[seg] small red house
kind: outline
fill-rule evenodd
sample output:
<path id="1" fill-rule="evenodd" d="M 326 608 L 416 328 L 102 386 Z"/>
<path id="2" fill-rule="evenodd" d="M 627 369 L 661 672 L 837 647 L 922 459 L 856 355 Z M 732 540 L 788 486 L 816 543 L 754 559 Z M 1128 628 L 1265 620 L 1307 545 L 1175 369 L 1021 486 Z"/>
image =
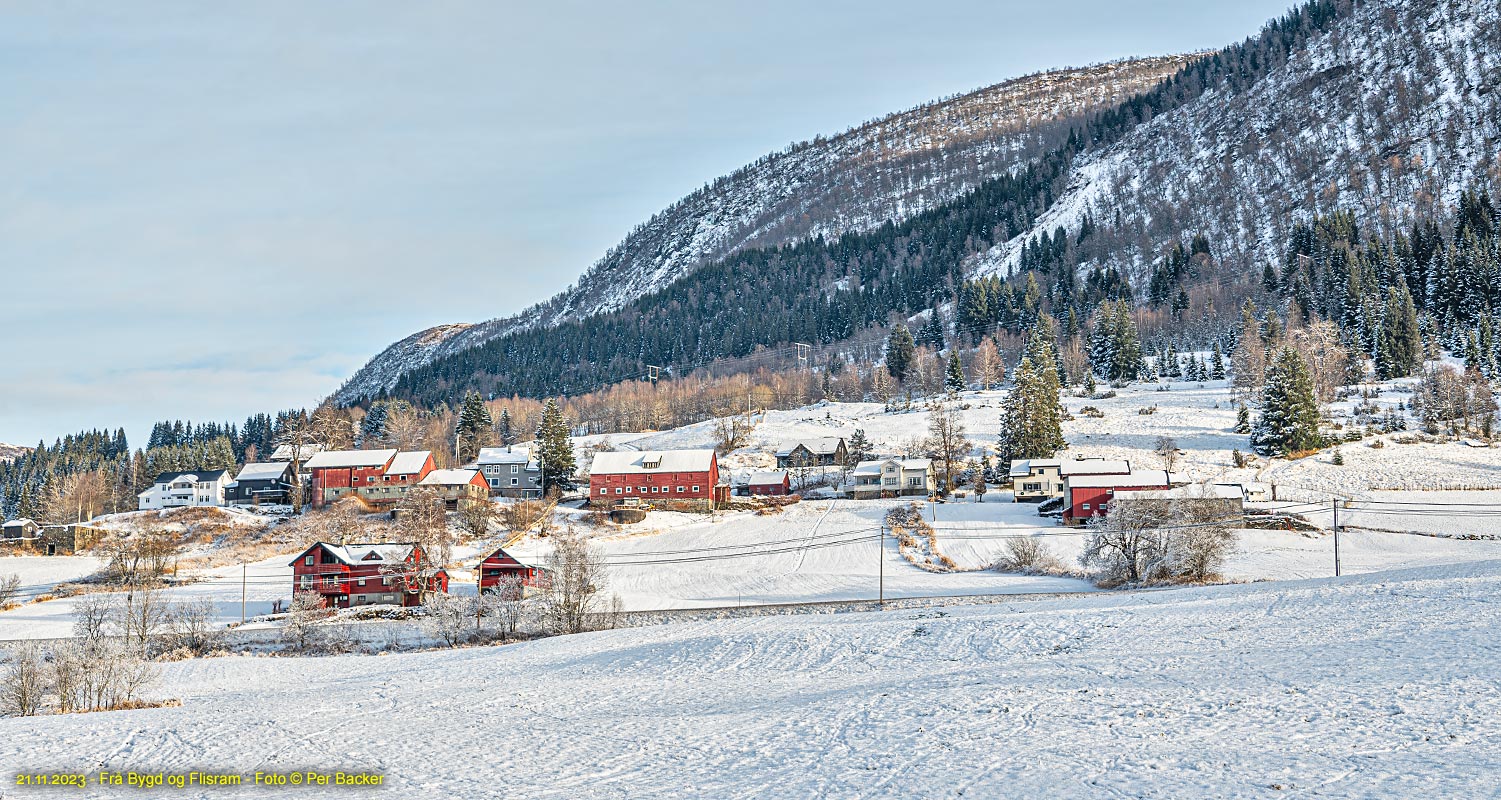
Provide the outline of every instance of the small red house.
<path id="1" fill-rule="evenodd" d="M 338 545 L 317 541 L 290 563 L 293 569 L 293 593 L 315 591 L 322 595 L 330 608 L 344 608 L 373 604 L 421 605 L 424 594 L 448 591 L 448 574 L 441 569 L 424 577 L 416 574 L 417 567 L 423 560 L 423 551 L 419 546 L 409 543 L 375 543 Z"/>
<path id="2" fill-rule="evenodd" d="M 1115 491 L 1126 491 L 1171 489 L 1170 477 L 1165 470 L 1142 470 L 1123 474 L 1094 474 L 1076 475 L 1065 478 L 1064 503 L 1064 522 L 1068 524 L 1082 524 L 1093 518 L 1106 516 Z"/>
<path id="3" fill-rule="evenodd" d="M 492 594 L 500 592 L 502 580 L 509 576 L 519 576 L 523 586 L 541 587 L 545 585 L 546 573 L 542 568 L 522 562 L 499 548 L 479 563 L 479 590 L 481 594 Z"/>
<path id="4" fill-rule="evenodd" d="M 788 470 L 774 470 L 753 473 L 749 478 L 747 488 L 749 494 L 755 496 L 782 496 L 790 494 L 790 478 Z"/>
<path id="5" fill-rule="evenodd" d="M 719 484 L 719 470 L 716 453 L 712 449 L 696 450 L 602 452 L 595 454 L 590 471 L 590 503 L 610 507 L 630 498 L 645 500 L 721 499 L 727 490 L 716 490 Z"/>

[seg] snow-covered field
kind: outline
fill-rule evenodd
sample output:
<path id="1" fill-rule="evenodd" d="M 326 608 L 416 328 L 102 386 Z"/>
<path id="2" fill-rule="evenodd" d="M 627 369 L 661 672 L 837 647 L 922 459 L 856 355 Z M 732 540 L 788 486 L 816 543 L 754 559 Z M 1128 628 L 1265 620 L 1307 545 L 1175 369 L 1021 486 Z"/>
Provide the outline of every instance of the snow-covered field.
<path id="1" fill-rule="evenodd" d="M 381 772 L 389 785 L 378 791 L 344 790 L 352 797 L 413 793 L 452 798 L 798 797 L 883 798 L 934 797 L 1494 797 L 1501 754 L 1501 678 L 1495 670 L 1501 564 L 1493 562 L 1313 581 L 1090 596 L 938 610 L 720 620 L 586 634 L 502 647 L 398 655 L 284 659 L 233 657 L 165 663 L 159 695 L 183 700 L 178 708 L 0 720 L 0 761 L 13 771 L 131 769 L 139 772 L 340 770 Z M 257 797 L 309 797 L 307 787 L 256 790 Z M 86 797 L 141 797 L 140 789 L 92 788 Z M 225 791 L 187 789 L 172 797 L 220 797 Z M 9 786 L 3 797 L 37 794 Z"/>

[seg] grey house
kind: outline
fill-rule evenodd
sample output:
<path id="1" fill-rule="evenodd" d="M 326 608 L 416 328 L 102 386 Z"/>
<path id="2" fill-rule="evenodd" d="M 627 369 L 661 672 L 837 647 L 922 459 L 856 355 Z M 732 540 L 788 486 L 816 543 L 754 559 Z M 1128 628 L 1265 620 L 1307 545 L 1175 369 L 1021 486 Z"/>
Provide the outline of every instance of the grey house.
<path id="1" fill-rule="evenodd" d="M 291 491 L 295 485 L 291 462 L 272 461 L 274 462 L 247 463 L 236 478 L 226 489 L 226 501 L 236 505 L 289 504 Z"/>
<path id="2" fill-rule="evenodd" d="M 792 443 L 775 453 L 778 468 L 782 469 L 800 467 L 823 466 L 832 466 L 844 464 L 848 453 L 844 437 L 821 437 Z"/>
<path id="3" fill-rule="evenodd" d="M 490 495 L 512 498 L 537 499 L 542 497 L 542 472 L 540 463 L 532 457 L 528 448 L 509 446 L 482 448 L 473 466 L 480 471 L 489 487 Z"/>

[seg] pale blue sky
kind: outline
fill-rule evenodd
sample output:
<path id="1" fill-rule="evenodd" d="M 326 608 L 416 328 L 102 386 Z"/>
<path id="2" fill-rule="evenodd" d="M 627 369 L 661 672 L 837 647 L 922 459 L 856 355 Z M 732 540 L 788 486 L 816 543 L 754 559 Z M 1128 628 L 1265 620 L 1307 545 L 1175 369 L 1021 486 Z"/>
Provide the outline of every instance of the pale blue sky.
<path id="1" fill-rule="evenodd" d="M 316 403 L 384 345 L 431 324 L 502 317 L 561 290 L 637 223 L 698 186 L 769 151 L 931 99 L 1047 68 L 1219 46 L 1252 34 L 1288 0 L 1242 2 L 874 2 L 429 2 L 85 3 L 0 1 L 0 436 L 0 441 L 30 444 L 82 428 L 126 426 L 136 446 L 156 418 L 243 419 L 248 413 Z"/>

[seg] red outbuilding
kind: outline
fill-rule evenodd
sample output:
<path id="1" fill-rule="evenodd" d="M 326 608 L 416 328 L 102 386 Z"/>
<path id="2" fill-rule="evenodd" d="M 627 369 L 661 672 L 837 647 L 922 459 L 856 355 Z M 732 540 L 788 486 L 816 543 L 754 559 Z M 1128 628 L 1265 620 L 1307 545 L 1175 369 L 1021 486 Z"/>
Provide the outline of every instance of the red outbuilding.
<path id="1" fill-rule="evenodd" d="M 1130 491 L 1166 489 L 1171 488 L 1170 477 L 1164 470 L 1141 470 L 1123 474 L 1096 474 L 1076 475 L 1065 478 L 1064 505 L 1064 522 L 1070 524 L 1082 524 L 1093 518 L 1106 516 L 1115 491 Z"/>
<path id="2" fill-rule="evenodd" d="M 411 488 L 419 483 L 436 468 L 430 451 L 398 451 L 393 449 L 374 450 L 324 451 L 313 455 L 303 467 L 311 474 L 311 502 L 314 507 L 329 505 L 350 494 L 357 494 L 373 507 L 388 508 L 400 501 Z"/>
<path id="3" fill-rule="evenodd" d="M 343 608 L 373 604 L 421 605 L 424 595 L 448 591 L 448 574 L 442 570 L 428 571 L 421 569 L 424 553 L 418 545 L 407 543 L 375 543 L 338 545 L 317 541 L 292 562 L 294 593 L 314 591 L 322 595 L 330 608 Z"/>
<path id="4" fill-rule="evenodd" d="M 750 495 L 757 496 L 781 496 L 790 494 L 790 478 L 788 470 L 773 470 L 753 473 L 748 479 L 747 490 Z"/>
<path id="5" fill-rule="evenodd" d="M 523 586 L 541 587 L 546 585 L 546 573 L 542 568 L 523 562 L 499 548 L 480 563 L 479 591 L 483 594 L 498 593 L 502 587 L 502 581 L 509 576 L 519 577 Z"/>

